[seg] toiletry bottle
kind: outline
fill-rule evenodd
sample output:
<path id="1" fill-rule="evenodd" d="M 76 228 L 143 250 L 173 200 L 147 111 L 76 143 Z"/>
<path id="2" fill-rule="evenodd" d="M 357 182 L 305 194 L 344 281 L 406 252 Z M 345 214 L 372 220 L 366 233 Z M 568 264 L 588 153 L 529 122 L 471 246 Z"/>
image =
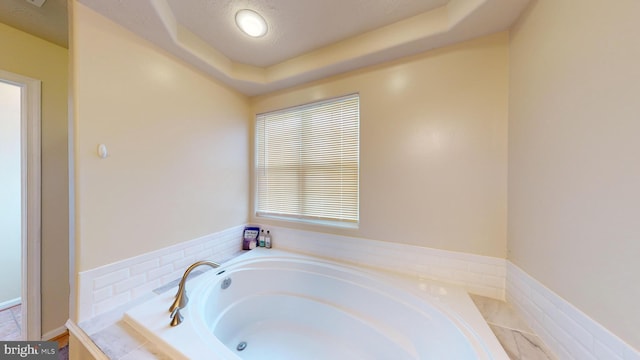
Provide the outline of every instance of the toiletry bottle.
<path id="1" fill-rule="evenodd" d="M 258 244 L 260 247 L 264 247 L 265 245 L 265 239 L 264 230 L 261 230 L 258 240 Z"/>
<path id="2" fill-rule="evenodd" d="M 269 229 L 265 237 L 265 246 L 266 248 L 270 248 L 272 247 L 271 242 L 271 237 Z"/>

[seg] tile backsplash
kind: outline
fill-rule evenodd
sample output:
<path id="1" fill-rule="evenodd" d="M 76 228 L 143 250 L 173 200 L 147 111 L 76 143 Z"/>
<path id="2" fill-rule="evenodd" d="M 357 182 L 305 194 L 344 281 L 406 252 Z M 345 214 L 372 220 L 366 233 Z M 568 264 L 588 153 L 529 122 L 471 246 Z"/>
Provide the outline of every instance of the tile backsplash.
<path id="1" fill-rule="evenodd" d="M 294 251 L 344 262 L 376 268 L 412 276 L 427 278 L 461 286 L 472 293 L 497 299 L 504 300 L 506 269 L 506 263 L 504 259 L 465 253 L 455 252 L 402 244 L 353 237 L 341 236 L 281 227 L 271 226 L 270 228 L 275 248 Z"/>
<path id="2" fill-rule="evenodd" d="M 197 260 L 208 259 L 220 262 L 229 259 L 239 252 L 244 224 L 199 238 L 138 256 L 79 273 L 78 322 L 85 321 L 145 295 L 155 289 L 181 277 L 186 268 Z"/>
<path id="3" fill-rule="evenodd" d="M 272 226 L 270 228 L 275 248 L 293 251 L 412 276 L 432 279 L 462 286 L 472 293 L 498 299 L 504 299 L 506 268 L 505 260 L 497 258 L 352 237 L 339 236 Z M 79 274 L 79 301 L 78 322 L 85 321 L 136 299 L 182 276 L 184 270 L 195 261 L 203 259 L 222 261 L 232 257 L 241 251 L 242 231 L 245 225 L 240 225 L 217 233 L 83 272 Z"/>
<path id="4" fill-rule="evenodd" d="M 640 360 L 640 353 L 624 342 L 598 323 L 532 277 L 513 263 L 508 262 L 507 267 L 506 298 L 508 302 L 517 310 L 534 330 L 560 359 L 587 360 Z"/>

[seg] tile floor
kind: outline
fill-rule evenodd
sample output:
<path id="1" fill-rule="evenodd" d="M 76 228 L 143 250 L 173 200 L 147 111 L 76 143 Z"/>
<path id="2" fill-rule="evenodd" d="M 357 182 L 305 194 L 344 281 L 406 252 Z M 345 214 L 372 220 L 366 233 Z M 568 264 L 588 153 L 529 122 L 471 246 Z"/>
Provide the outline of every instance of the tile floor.
<path id="1" fill-rule="evenodd" d="M 14 341 L 21 340 L 21 318 L 22 314 L 21 309 L 21 304 L 13 307 L 0 311 L 0 340 L 5 341 Z"/>
<path id="2" fill-rule="evenodd" d="M 555 360 L 556 358 L 541 340 L 517 314 L 510 305 L 502 301 L 475 295 L 470 295 L 472 299 L 505 350 L 511 360 Z"/>

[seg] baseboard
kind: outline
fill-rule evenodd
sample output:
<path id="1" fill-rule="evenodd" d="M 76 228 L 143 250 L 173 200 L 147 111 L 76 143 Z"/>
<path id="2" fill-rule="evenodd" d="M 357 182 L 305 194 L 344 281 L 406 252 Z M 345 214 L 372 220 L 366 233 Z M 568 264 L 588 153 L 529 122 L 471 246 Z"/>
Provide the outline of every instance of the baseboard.
<path id="1" fill-rule="evenodd" d="M 42 340 L 45 341 L 51 341 L 60 336 L 65 334 L 68 331 L 66 326 L 63 325 L 46 333 L 42 335 Z"/>
<path id="2" fill-rule="evenodd" d="M 513 263 L 507 260 L 507 278 L 506 289 L 507 301 L 516 309 L 529 325 L 559 359 L 576 360 L 640 360 L 640 353 L 628 344 L 594 320 L 545 286 Z"/>
<path id="3" fill-rule="evenodd" d="M 0 311 L 16 306 L 21 304 L 22 301 L 20 296 L 17 298 L 5 301 L 1 303 L 0 304 Z"/>

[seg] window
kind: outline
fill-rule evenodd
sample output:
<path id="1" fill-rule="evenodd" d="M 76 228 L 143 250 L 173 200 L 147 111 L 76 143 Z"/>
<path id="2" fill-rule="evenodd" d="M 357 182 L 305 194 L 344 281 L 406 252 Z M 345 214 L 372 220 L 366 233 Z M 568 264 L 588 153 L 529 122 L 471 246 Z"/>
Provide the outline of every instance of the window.
<path id="1" fill-rule="evenodd" d="M 359 96 L 355 94 L 329 100 L 257 115 L 256 128 L 256 169 L 257 181 L 256 216 L 278 217 L 315 222 L 326 222 L 357 225 L 359 218 Z"/>

